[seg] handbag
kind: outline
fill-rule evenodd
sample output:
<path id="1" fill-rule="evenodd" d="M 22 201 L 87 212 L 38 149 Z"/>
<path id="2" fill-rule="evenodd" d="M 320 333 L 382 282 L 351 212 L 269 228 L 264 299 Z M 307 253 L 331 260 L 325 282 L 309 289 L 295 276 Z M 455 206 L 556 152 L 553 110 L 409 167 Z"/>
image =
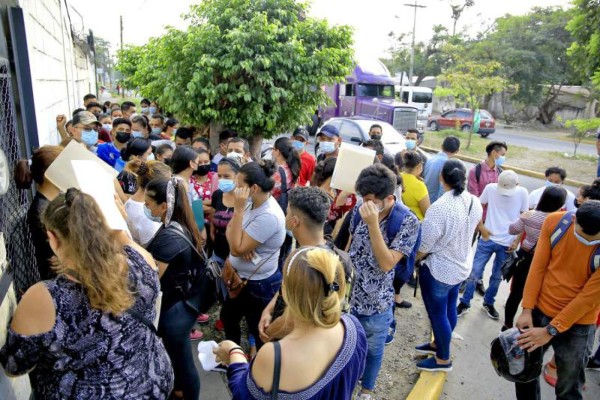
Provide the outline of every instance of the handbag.
<path id="1" fill-rule="evenodd" d="M 274 355 L 275 361 L 274 366 L 273 379 L 271 391 L 271 400 L 277 400 L 278 398 L 280 380 L 281 366 L 281 352 L 280 343 L 277 341 L 273 342 L 274 348 Z"/>
<path id="2" fill-rule="evenodd" d="M 264 259 L 258 264 L 256 268 L 248 278 L 241 278 L 229 260 L 229 258 L 225 260 L 224 266 L 221 273 L 221 277 L 225 284 L 229 297 L 233 299 L 237 298 L 250 279 L 259 271 L 261 267 L 275 255 L 280 249 L 278 247 L 274 252 L 270 253 L 268 257 Z"/>
<path id="3" fill-rule="evenodd" d="M 517 264 L 520 260 L 520 258 L 515 251 L 509 253 L 507 257 L 504 261 L 501 267 L 501 271 L 503 279 L 507 281 L 508 283 L 514 274 Z"/>

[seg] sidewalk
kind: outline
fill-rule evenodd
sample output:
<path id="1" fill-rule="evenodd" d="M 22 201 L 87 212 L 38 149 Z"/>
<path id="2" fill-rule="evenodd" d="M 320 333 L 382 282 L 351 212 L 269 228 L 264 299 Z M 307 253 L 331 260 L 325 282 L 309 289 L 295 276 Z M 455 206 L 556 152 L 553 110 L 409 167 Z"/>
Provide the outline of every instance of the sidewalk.
<path id="1" fill-rule="evenodd" d="M 231 398 L 227 384 L 227 375 L 223 372 L 207 372 L 203 370 L 198 359 L 198 354 L 197 350 L 198 342 L 193 341 L 192 346 L 196 367 L 200 376 L 201 388 L 200 399 L 205 400 L 227 400 Z"/>

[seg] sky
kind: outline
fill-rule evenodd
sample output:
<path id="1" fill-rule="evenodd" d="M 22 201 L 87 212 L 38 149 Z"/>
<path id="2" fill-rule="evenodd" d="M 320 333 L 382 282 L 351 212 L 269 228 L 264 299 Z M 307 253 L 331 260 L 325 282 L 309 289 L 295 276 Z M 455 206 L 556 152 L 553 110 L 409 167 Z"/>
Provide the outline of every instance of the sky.
<path id="1" fill-rule="evenodd" d="M 83 17 L 86 27 L 93 30 L 94 34 L 111 42 L 115 51 L 119 44 L 119 16 L 123 15 L 123 43 L 139 45 L 146 43 L 150 37 L 159 36 L 164 33 L 164 26 L 185 27 L 181 15 L 188 11 L 190 4 L 197 3 L 201 0 L 106 0 L 99 2 L 84 0 L 67 0 Z M 312 0 L 311 15 L 318 18 L 323 18 L 333 25 L 345 24 L 354 27 L 355 50 L 359 57 L 385 57 L 392 43 L 388 35 L 392 31 L 396 33 L 408 33 L 407 45 L 409 44 L 413 23 L 413 8 L 404 6 L 405 3 L 414 3 L 414 0 Z M 465 11 L 458 23 L 457 30 L 473 35 L 489 24 L 496 18 L 509 13 L 515 15 L 526 14 L 533 6 L 569 6 L 570 0 L 475 0 L 475 5 Z M 451 30 L 452 24 L 450 2 L 459 0 L 417 0 L 427 8 L 418 8 L 416 26 L 416 41 L 426 41 L 431 37 L 432 27 L 437 24 L 442 24 Z"/>

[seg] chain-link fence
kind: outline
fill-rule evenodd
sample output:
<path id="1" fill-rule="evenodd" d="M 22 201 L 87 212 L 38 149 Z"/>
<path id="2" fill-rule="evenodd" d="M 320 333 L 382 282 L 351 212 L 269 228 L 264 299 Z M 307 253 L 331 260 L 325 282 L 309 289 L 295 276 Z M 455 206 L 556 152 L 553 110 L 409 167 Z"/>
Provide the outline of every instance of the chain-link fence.
<path id="1" fill-rule="evenodd" d="M 7 58 L 0 58 L 0 152 L 4 153 L 5 157 L 0 157 L 0 168 L 0 178 L 5 183 L 0 185 L 0 230 L 4 235 L 7 247 L 8 260 L 18 298 L 32 285 L 40 280 L 37 268 L 33 245 L 26 220 L 26 216 L 29 204 L 28 192 L 17 189 L 12 179 L 14 166 L 24 153 L 20 147 L 14 107 L 14 99 L 9 64 Z M 8 190 L 4 193 L 5 185 L 8 181 Z"/>

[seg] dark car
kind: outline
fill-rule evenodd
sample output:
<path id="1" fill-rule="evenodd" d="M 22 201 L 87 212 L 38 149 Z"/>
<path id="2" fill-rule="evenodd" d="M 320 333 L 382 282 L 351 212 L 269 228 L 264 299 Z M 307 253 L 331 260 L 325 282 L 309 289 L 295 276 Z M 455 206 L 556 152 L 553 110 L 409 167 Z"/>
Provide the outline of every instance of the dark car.
<path id="1" fill-rule="evenodd" d="M 431 116 L 428 120 L 428 126 L 430 130 L 435 131 L 443 129 L 455 129 L 457 128 L 463 131 L 470 131 L 473 117 L 470 109 L 461 108 L 448 111 L 439 116 Z M 495 132 L 495 121 L 492 115 L 487 110 L 480 110 L 481 121 L 479 130 L 476 132 L 483 137 L 486 137 Z"/>

